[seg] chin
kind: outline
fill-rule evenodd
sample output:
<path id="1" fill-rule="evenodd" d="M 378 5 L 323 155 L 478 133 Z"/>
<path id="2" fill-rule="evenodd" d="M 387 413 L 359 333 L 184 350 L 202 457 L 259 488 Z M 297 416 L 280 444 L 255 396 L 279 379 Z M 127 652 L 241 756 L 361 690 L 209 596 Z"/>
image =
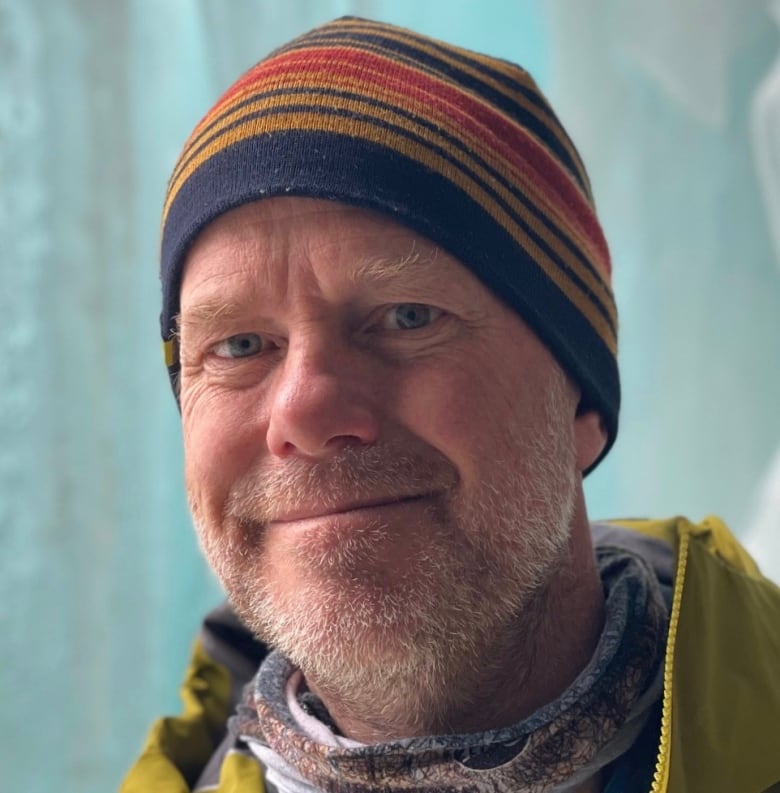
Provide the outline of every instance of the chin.
<path id="1" fill-rule="evenodd" d="M 238 615 L 255 635 L 282 653 L 318 687 L 342 698 L 355 691 L 374 692 L 374 697 L 401 701 L 420 704 L 420 717 L 441 707 L 444 689 L 457 690 L 459 681 L 474 667 L 500 631 L 520 613 L 536 589 L 538 579 L 546 579 L 552 560 L 543 572 L 525 573 L 515 554 L 493 555 L 458 539 L 449 526 L 429 527 L 424 541 L 408 552 L 400 568 L 377 570 L 371 548 L 381 529 L 366 530 L 361 544 L 355 536 L 350 543 L 323 556 L 308 555 L 305 543 L 292 554 L 281 548 L 239 548 L 202 539 L 203 546 Z"/>

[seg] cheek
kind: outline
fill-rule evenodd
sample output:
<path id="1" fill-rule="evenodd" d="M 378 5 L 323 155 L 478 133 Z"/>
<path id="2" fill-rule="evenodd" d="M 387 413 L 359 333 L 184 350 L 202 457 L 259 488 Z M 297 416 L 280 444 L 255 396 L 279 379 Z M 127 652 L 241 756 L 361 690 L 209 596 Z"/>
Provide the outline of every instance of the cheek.
<path id="1" fill-rule="evenodd" d="M 510 417 L 510 401 L 504 397 L 502 386 L 493 379 L 490 383 L 485 382 L 484 371 L 475 371 L 459 362 L 454 365 L 429 367 L 417 377 L 405 378 L 402 386 L 397 391 L 396 414 L 400 423 L 446 457 L 457 469 L 462 480 L 474 481 L 492 460 L 494 447 Z"/>
<path id="2" fill-rule="evenodd" d="M 232 394 L 228 396 L 195 387 L 187 391 L 183 385 L 181 398 L 185 473 L 188 492 L 195 507 L 213 518 L 220 513 L 231 486 L 249 467 L 258 454 L 264 449 L 265 440 L 257 425 L 257 411 L 248 411 L 244 402 L 249 401 Z"/>
<path id="3" fill-rule="evenodd" d="M 467 489 L 493 476 L 504 475 L 506 467 L 511 467 L 516 475 L 522 475 L 528 451 L 527 444 L 536 442 L 541 427 L 547 423 L 544 407 L 550 385 L 551 364 L 541 352 L 538 356 L 527 355 L 519 362 L 511 360 L 506 354 L 507 343 L 486 349 L 472 349 L 469 353 L 442 359 L 403 376 L 397 388 L 396 416 L 403 425 L 446 457 L 456 468 Z"/>

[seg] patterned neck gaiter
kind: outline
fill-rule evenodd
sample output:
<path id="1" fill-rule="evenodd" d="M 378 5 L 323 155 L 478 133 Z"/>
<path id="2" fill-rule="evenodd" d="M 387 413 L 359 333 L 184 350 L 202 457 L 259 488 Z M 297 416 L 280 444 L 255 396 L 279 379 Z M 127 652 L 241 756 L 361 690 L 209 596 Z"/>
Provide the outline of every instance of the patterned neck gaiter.
<path id="1" fill-rule="evenodd" d="M 667 627 L 667 609 L 654 575 L 641 558 L 620 548 L 600 547 L 596 552 L 606 598 L 606 624 L 590 662 L 560 697 L 513 726 L 473 734 L 419 737 L 365 745 L 338 736 L 324 719 L 318 719 L 298 701 L 300 673 L 277 652 L 266 658 L 239 708 L 236 727 L 243 740 L 266 767 L 268 780 L 282 792 L 338 791 L 344 793 L 403 791 L 424 793 L 548 793 L 570 791 L 625 752 L 643 728 L 662 691 L 662 663 Z"/>

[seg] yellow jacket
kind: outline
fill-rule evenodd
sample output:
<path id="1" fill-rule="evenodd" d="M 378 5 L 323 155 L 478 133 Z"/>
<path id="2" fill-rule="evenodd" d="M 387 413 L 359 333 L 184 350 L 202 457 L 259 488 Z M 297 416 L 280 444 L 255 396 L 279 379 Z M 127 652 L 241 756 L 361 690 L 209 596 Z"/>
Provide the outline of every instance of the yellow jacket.
<path id="1" fill-rule="evenodd" d="M 618 521 L 618 525 L 667 542 L 676 550 L 676 569 L 665 666 L 661 732 L 651 793 L 780 793 L 780 589 L 762 576 L 754 562 L 721 521 L 711 517 L 697 524 L 678 517 L 665 521 Z M 231 694 L 236 685 L 230 670 L 210 656 L 198 640 L 182 691 L 185 712 L 177 717 L 161 719 L 153 726 L 142 753 L 123 783 L 120 793 L 188 793 L 220 742 L 233 705 Z M 232 750 L 220 765 L 218 793 L 254 793 L 265 790 L 260 765 L 249 755 Z"/>
<path id="2" fill-rule="evenodd" d="M 676 549 L 676 573 L 665 664 L 662 726 L 652 793 L 780 793 L 780 589 L 761 575 L 755 563 L 720 520 L 711 517 L 696 525 L 678 517 L 664 522 L 620 521 L 620 525 L 665 540 Z"/>

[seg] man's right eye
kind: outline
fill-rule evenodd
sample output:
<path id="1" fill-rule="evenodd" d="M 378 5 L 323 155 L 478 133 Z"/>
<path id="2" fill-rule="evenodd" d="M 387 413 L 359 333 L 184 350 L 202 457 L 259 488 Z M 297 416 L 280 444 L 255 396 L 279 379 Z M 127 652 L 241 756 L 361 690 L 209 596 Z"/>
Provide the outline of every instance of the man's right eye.
<path id="1" fill-rule="evenodd" d="M 261 336 L 255 333 L 244 333 L 229 337 L 218 343 L 212 347 L 212 353 L 218 357 L 225 358 L 240 358 L 253 356 L 263 351 L 268 345 Z"/>

